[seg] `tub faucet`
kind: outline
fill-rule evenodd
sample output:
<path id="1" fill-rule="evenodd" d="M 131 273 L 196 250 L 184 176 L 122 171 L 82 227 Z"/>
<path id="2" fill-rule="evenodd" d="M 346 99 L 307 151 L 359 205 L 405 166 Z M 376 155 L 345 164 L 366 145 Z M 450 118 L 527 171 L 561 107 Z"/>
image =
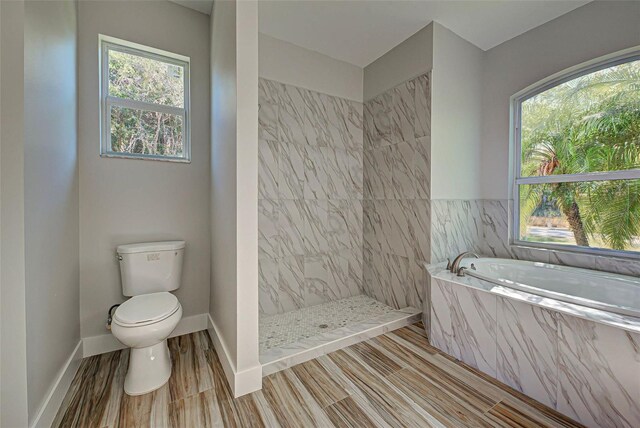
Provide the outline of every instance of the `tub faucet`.
<path id="1" fill-rule="evenodd" d="M 450 271 L 454 273 L 459 273 L 460 269 L 460 266 L 459 266 L 461 262 L 464 257 L 470 255 L 476 258 L 479 258 L 479 256 L 473 252 L 465 251 L 456 257 L 452 263 L 450 267 Z M 464 275 L 459 275 L 462 276 Z"/>

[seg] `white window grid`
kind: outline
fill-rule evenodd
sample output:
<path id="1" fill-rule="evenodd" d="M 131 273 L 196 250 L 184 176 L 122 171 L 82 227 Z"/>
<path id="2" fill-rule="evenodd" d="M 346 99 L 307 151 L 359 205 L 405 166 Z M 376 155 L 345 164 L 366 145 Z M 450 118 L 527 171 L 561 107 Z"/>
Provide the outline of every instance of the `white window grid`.
<path id="1" fill-rule="evenodd" d="M 565 251 L 598 255 L 640 259 L 640 252 L 562 244 L 526 241 L 520 239 L 520 186 L 530 184 L 541 184 L 625 180 L 640 179 L 640 169 L 634 169 L 603 172 L 595 172 L 575 174 L 563 174 L 543 176 L 521 176 L 521 115 L 523 102 L 547 90 L 566 82 L 591 73 L 625 63 L 640 60 L 640 47 L 635 47 L 582 64 L 559 73 L 531 86 L 511 97 L 512 139 L 513 154 L 512 165 L 512 190 L 513 206 L 511 222 L 510 244 L 516 246 Z"/>
<path id="2" fill-rule="evenodd" d="M 190 128 L 190 58 L 177 54 L 104 35 L 99 35 L 100 103 L 101 135 L 100 154 L 103 157 L 128 158 L 190 163 L 191 159 Z M 110 51 L 121 52 L 175 65 L 183 68 L 184 99 L 183 107 L 177 107 L 129 99 L 120 98 L 109 94 L 109 79 L 108 60 Z M 175 115 L 182 117 L 183 129 L 183 156 L 174 156 L 143 154 L 115 152 L 111 150 L 111 106 L 113 106 Z"/>

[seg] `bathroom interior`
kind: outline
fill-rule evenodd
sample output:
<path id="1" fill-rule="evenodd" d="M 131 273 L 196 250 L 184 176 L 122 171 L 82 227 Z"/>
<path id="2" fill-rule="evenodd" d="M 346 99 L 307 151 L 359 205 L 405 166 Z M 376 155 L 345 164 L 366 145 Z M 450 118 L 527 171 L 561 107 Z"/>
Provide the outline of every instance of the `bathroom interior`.
<path id="1" fill-rule="evenodd" d="M 0 0 L 0 427 L 223 426 L 426 426 L 639 427 L 640 419 L 640 1 L 480 1 Z"/>

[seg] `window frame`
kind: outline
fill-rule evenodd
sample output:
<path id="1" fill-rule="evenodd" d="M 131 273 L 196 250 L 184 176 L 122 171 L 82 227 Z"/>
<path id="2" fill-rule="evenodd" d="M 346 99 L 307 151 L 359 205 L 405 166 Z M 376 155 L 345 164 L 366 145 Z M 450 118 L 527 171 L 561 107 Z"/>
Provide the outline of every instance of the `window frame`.
<path id="1" fill-rule="evenodd" d="M 116 38 L 100 34 L 99 39 L 99 99 L 100 121 L 100 156 L 107 158 L 119 158 L 164 161 L 183 163 L 191 163 L 191 120 L 190 97 L 190 58 L 185 56 Z M 110 51 L 117 51 L 183 67 L 184 103 L 183 108 L 112 96 L 108 94 L 109 84 L 108 56 Z M 171 156 L 115 152 L 111 150 L 111 116 L 110 112 L 112 106 L 177 115 L 183 118 L 183 156 Z"/>
<path id="2" fill-rule="evenodd" d="M 586 247 L 575 245 L 525 241 L 520 239 L 520 185 L 535 184 L 626 180 L 640 179 L 640 169 L 621 170 L 615 171 L 525 177 L 521 176 L 521 115 L 523 102 L 547 90 L 574 79 L 601 70 L 629 62 L 640 60 L 640 45 L 632 48 L 601 57 L 578 65 L 557 73 L 526 88 L 512 96 L 510 102 L 510 146 L 513 150 L 510 172 L 510 183 L 512 202 L 512 212 L 509 220 L 511 224 L 509 242 L 511 246 L 523 247 L 580 253 L 599 256 L 612 256 L 640 260 L 640 251 L 618 250 L 594 247 Z"/>

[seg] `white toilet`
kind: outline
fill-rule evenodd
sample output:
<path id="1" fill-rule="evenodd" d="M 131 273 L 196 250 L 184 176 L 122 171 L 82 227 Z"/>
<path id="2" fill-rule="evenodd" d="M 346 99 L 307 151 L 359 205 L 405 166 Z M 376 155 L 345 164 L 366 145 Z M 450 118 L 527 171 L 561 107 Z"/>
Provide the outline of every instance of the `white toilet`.
<path id="1" fill-rule="evenodd" d="M 185 241 L 167 241 L 124 245 L 118 246 L 117 251 L 121 274 L 123 294 L 132 297 L 117 308 L 113 317 L 111 328 L 113 335 L 123 344 L 131 348 L 129 363 L 124 385 L 125 392 L 130 395 L 141 395 L 159 388 L 167 382 L 171 374 L 171 361 L 166 340 L 182 318 L 182 308 L 177 298 L 169 292 L 180 288 L 183 257 L 185 245 Z"/>

